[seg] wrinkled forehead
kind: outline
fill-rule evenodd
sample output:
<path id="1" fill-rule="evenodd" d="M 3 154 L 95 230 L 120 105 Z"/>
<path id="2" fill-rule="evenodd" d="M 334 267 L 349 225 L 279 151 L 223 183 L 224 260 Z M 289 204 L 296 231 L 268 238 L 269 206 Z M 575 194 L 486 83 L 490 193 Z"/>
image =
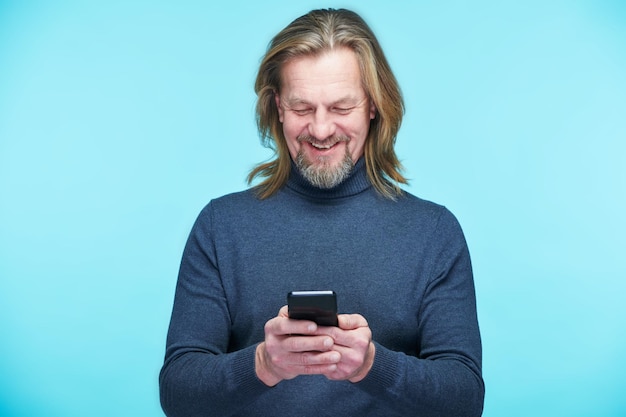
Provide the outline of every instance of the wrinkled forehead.
<path id="1" fill-rule="evenodd" d="M 363 88 L 361 71 L 357 55 L 349 48 L 338 48 L 319 54 L 294 57 L 283 64 L 280 73 L 280 95 L 285 99 L 296 101 L 308 101 L 310 96 L 320 96 L 334 100 L 360 100 L 366 95 Z"/>

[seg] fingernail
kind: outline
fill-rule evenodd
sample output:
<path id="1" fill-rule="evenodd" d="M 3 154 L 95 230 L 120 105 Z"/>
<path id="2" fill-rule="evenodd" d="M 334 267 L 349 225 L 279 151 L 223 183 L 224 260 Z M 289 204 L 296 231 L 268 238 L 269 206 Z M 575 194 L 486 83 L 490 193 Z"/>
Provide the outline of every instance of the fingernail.
<path id="1" fill-rule="evenodd" d="M 312 324 L 308 325 L 308 331 L 311 332 L 315 331 L 316 330 L 316 326 L 315 324 Z"/>
<path id="2" fill-rule="evenodd" d="M 324 347 L 329 348 L 333 346 L 334 342 L 332 338 L 328 338 L 324 340 Z"/>

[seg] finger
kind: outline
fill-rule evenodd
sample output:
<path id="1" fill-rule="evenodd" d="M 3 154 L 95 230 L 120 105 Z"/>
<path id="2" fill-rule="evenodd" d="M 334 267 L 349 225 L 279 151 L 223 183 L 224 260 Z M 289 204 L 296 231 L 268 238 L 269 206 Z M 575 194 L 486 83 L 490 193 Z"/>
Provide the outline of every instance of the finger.
<path id="1" fill-rule="evenodd" d="M 342 314 L 338 316 L 338 321 L 340 329 L 349 330 L 353 330 L 362 327 L 368 327 L 368 322 L 362 315 L 358 314 Z"/>
<path id="2" fill-rule="evenodd" d="M 299 375 L 328 375 L 328 374 L 332 375 L 336 373 L 338 365 L 336 364 L 328 364 L 324 365 L 306 366 L 300 369 Z"/>
<path id="3" fill-rule="evenodd" d="M 294 353 L 284 355 L 272 358 L 272 364 L 275 369 L 279 370 L 278 372 L 285 379 L 290 379 L 298 375 L 307 375 L 318 374 L 335 373 L 339 362 L 341 358 L 339 352 L 316 352 Z"/>
<path id="4" fill-rule="evenodd" d="M 349 380 L 352 382 L 357 382 L 363 379 L 369 372 L 373 363 L 373 357 L 375 354 L 375 350 L 373 347 L 365 352 L 359 352 L 349 348 L 338 346 L 333 349 L 341 354 L 341 361 L 337 363 L 337 367 L 334 371 L 324 374 L 329 380 Z"/>
<path id="5" fill-rule="evenodd" d="M 279 316 L 268 321 L 265 325 L 265 335 L 284 336 L 295 334 L 302 335 L 308 335 L 313 334 L 317 331 L 317 326 L 313 321 L 299 320 L 293 320 L 285 317 Z"/>
<path id="6" fill-rule="evenodd" d="M 346 331 L 340 334 L 340 337 L 335 338 L 335 346 L 342 346 L 350 348 L 359 351 L 365 351 L 369 346 L 373 337 L 369 328 L 361 328 L 353 331 Z"/>
<path id="7" fill-rule="evenodd" d="M 283 341 L 286 351 L 293 352 L 325 352 L 333 349 L 334 345 L 334 338 L 327 336 L 289 336 Z"/>
<path id="8" fill-rule="evenodd" d="M 307 320 L 293 320 L 295 328 L 289 333 L 294 334 L 312 334 L 316 331 L 318 326 L 315 322 Z M 278 317 L 285 318 L 289 318 L 288 311 L 288 306 L 284 305 L 279 311 Z M 301 323 L 307 323 L 305 325 Z"/>
<path id="9" fill-rule="evenodd" d="M 327 352 L 307 352 L 287 355 L 285 359 L 285 363 L 298 368 L 313 368 L 317 367 L 321 368 L 326 367 L 329 365 L 337 365 L 341 360 L 341 353 L 334 351 L 329 351 Z M 307 372 L 301 370 L 299 372 Z"/>
<path id="10" fill-rule="evenodd" d="M 365 349 L 372 340 L 372 333 L 370 327 L 361 327 L 351 330 L 346 330 L 335 327 L 325 327 L 321 326 L 313 333 L 316 335 L 326 335 L 332 337 L 336 346 L 343 346 L 355 349 Z"/>
<path id="11" fill-rule="evenodd" d="M 367 351 L 367 349 L 364 351 L 346 347 L 337 345 L 334 345 L 333 351 L 338 353 L 341 359 L 339 366 L 345 370 L 353 370 L 363 365 Z"/>

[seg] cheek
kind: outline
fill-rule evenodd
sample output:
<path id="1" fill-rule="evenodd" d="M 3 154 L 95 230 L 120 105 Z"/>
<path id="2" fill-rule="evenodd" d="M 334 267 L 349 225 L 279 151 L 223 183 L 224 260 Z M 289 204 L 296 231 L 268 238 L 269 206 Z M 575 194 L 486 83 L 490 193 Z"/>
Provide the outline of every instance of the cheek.
<path id="1" fill-rule="evenodd" d="M 349 151 L 352 158 L 355 161 L 361 157 L 364 153 L 364 146 L 365 142 L 364 138 L 359 140 L 353 140 L 352 142 L 352 146 L 349 147 Z"/>
<path id="2" fill-rule="evenodd" d="M 296 139 L 301 133 L 298 126 L 291 123 L 287 119 L 283 124 L 283 133 L 285 137 L 287 146 L 290 154 L 293 159 L 295 159 L 300 149 L 300 143 Z"/>
<path id="3" fill-rule="evenodd" d="M 350 143 L 349 148 L 351 155 L 355 160 L 363 155 L 366 139 L 369 132 L 370 119 L 355 121 L 357 122 L 352 126 L 351 135 L 352 139 Z"/>
<path id="4" fill-rule="evenodd" d="M 300 150 L 299 144 L 295 143 L 292 141 L 287 140 L 287 147 L 290 155 L 293 161 L 294 160 L 295 161 Z"/>
<path id="5" fill-rule="evenodd" d="M 294 118 L 292 114 L 286 114 L 283 116 L 282 125 L 283 131 L 286 137 L 288 138 L 296 136 L 300 133 L 298 131 L 301 127 L 302 123 L 299 123 L 298 119 Z"/>
<path id="6" fill-rule="evenodd" d="M 298 135 L 297 132 L 297 126 L 288 119 L 287 120 L 283 122 L 283 131 L 288 140 L 293 138 Z"/>

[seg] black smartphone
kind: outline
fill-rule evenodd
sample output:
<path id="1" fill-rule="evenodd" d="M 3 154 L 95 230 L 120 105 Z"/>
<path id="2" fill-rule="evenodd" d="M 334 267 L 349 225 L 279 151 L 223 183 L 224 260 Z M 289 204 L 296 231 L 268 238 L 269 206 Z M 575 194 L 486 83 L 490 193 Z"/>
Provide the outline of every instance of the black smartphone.
<path id="1" fill-rule="evenodd" d="M 337 311 L 337 297 L 335 291 L 293 291 L 288 294 L 288 313 L 290 318 L 295 319 L 311 320 L 322 326 L 338 326 Z"/>

